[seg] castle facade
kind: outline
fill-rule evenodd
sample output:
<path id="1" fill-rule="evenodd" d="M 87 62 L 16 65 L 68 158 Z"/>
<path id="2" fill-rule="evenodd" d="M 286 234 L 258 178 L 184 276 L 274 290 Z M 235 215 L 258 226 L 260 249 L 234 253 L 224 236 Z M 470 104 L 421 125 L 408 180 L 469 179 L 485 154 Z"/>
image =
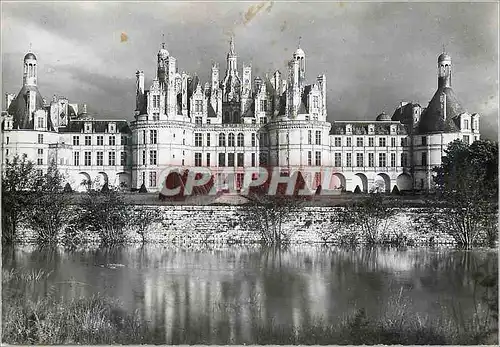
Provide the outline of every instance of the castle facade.
<path id="1" fill-rule="evenodd" d="M 270 76 L 252 76 L 252 66 L 243 64 L 240 71 L 233 39 L 231 39 L 224 73 L 215 63 L 211 68 L 211 80 L 203 84 L 198 77 L 179 71 L 176 58 L 169 53 L 163 44 L 157 55 L 157 73 L 149 89 L 145 89 L 145 77 L 142 71 L 136 72 L 136 105 L 133 120 L 100 120 L 88 115 L 85 104 L 80 107 L 64 98 L 54 97 L 50 103 L 43 99 L 38 89 L 37 57 L 30 51 L 23 59 L 23 84 L 19 94 L 6 94 L 6 110 L 2 114 L 2 153 L 4 162 L 16 154 L 24 154 L 44 171 L 53 160 L 74 190 L 81 191 L 92 185 L 108 184 L 126 189 L 137 189 L 144 184 L 148 191 L 160 191 L 164 172 L 172 167 L 207 167 L 220 181 L 241 188 L 245 167 L 279 167 L 288 174 L 296 170 L 314 171 L 308 184 L 313 189 L 327 181 L 328 189 L 391 192 L 396 186 L 400 191 L 432 189 L 432 168 L 440 164 L 448 144 L 456 139 L 471 143 L 479 138 L 479 114 L 469 114 L 459 103 L 451 87 L 452 60 L 445 52 L 438 57 L 438 89 L 426 108 L 414 103 L 402 102 L 390 116 L 384 113 L 365 121 L 327 121 L 326 75 L 320 75 L 309 85 L 305 79 L 306 54 L 299 46 L 289 62 L 286 76 L 277 71 Z"/>

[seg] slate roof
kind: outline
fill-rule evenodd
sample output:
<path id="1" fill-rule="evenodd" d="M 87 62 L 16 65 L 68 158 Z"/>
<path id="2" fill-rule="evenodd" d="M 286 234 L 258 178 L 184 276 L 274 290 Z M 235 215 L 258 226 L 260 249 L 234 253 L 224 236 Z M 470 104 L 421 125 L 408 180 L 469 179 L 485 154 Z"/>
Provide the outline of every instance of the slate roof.
<path id="1" fill-rule="evenodd" d="M 458 118 L 461 114 L 465 112 L 464 108 L 460 104 L 451 87 L 441 87 L 436 92 L 426 108 L 422 114 L 418 129 L 420 133 L 447 132 L 455 132 L 459 131 Z M 443 115 L 443 109 L 442 100 L 444 93 L 446 96 L 446 115 Z"/>
<path id="2" fill-rule="evenodd" d="M 36 95 L 35 110 L 42 109 L 44 108 L 44 104 L 43 99 L 37 87 L 35 86 L 28 86 L 24 85 L 21 89 L 17 96 L 11 103 L 8 109 L 8 113 L 13 116 L 13 129 L 34 129 L 33 119 L 32 115 L 28 115 L 28 91 L 35 91 Z M 52 126 L 49 124 L 49 128 Z"/>
<path id="3" fill-rule="evenodd" d="M 90 122 L 92 123 L 92 129 L 93 133 L 106 133 L 109 123 L 116 123 L 117 128 L 119 133 L 124 133 L 129 134 L 131 133 L 128 122 L 123 120 L 119 120 L 115 121 L 111 120 L 70 120 L 67 126 L 59 128 L 59 132 L 68 133 L 79 133 L 83 132 L 84 126 L 85 123 Z"/>

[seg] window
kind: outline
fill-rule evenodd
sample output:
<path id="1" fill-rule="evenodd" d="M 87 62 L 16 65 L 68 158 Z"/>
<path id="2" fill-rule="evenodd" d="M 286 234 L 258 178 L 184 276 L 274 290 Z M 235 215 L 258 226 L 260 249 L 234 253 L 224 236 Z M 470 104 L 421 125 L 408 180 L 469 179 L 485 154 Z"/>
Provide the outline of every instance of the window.
<path id="1" fill-rule="evenodd" d="M 370 137 L 368 138 L 369 142 L 368 146 L 370 147 L 374 147 L 374 138 L 372 137 Z"/>
<path id="2" fill-rule="evenodd" d="M 407 145 L 407 138 L 401 138 L 401 146 L 404 147 Z"/>
<path id="3" fill-rule="evenodd" d="M 44 175 L 43 174 L 43 170 L 41 169 L 37 169 L 36 172 L 38 176 Z"/>
<path id="4" fill-rule="evenodd" d="M 85 145 L 88 146 L 92 145 L 91 144 L 91 136 L 85 136 L 84 141 L 85 141 Z"/>
<path id="5" fill-rule="evenodd" d="M 42 148 L 38 148 L 37 152 L 39 156 L 40 155 L 43 155 L 43 149 Z"/>
<path id="6" fill-rule="evenodd" d="M 150 171 L 149 180 L 149 186 L 151 187 L 155 187 L 156 185 L 156 173 L 157 172 L 153 171 L 151 173 Z"/>
<path id="7" fill-rule="evenodd" d="M 267 110 L 267 100 L 260 100 L 260 111 L 262 112 L 266 112 Z"/>
<path id="8" fill-rule="evenodd" d="M 312 152 L 310 151 L 308 151 L 308 166 L 312 166 Z"/>
<path id="9" fill-rule="evenodd" d="M 183 141 L 183 145 L 185 145 L 185 139 L 184 137 L 182 143 Z"/>
<path id="10" fill-rule="evenodd" d="M 211 145 L 211 135 L 212 134 L 208 133 L 206 135 L 206 143 L 209 148 Z"/>
<path id="11" fill-rule="evenodd" d="M 358 167 L 362 167 L 364 166 L 363 153 L 356 153 L 356 166 Z"/>
<path id="12" fill-rule="evenodd" d="M 386 138 L 382 137 L 380 138 L 379 139 L 379 147 L 386 147 Z"/>
<path id="13" fill-rule="evenodd" d="M 206 164 L 207 166 L 211 166 L 211 160 L 210 153 L 207 153 L 206 156 Z"/>
<path id="14" fill-rule="evenodd" d="M 308 144 L 312 144 L 312 131 L 310 130 L 308 130 Z"/>
<path id="15" fill-rule="evenodd" d="M 346 153 L 346 165 L 347 167 L 351 167 L 352 165 L 352 154 L 350 153 Z"/>
<path id="16" fill-rule="evenodd" d="M 207 117 L 206 124 L 209 125 L 211 124 L 211 120 L 208 118 Z"/>
<path id="17" fill-rule="evenodd" d="M 425 152 L 421 153 L 421 160 L 422 166 L 426 166 L 427 164 L 427 154 L 428 153 Z"/>
<path id="18" fill-rule="evenodd" d="M 150 165 L 157 165 L 157 151 L 155 150 L 150 150 Z"/>
<path id="19" fill-rule="evenodd" d="M 115 136 L 110 136 L 109 139 L 109 145 L 114 146 L 116 144 L 115 141 Z"/>
<path id="20" fill-rule="evenodd" d="M 316 145 L 321 145 L 321 131 L 316 131 L 315 135 Z"/>
<path id="21" fill-rule="evenodd" d="M 320 151 L 316 151 L 315 154 L 315 165 L 317 166 L 321 166 L 321 153 Z"/>
<path id="22" fill-rule="evenodd" d="M 225 167 L 225 153 L 219 153 L 219 165 L 217 166 L 221 167 Z"/>
<path id="23" fill-rule="evenodd" d="M 463 138 L 463 142 L 466 142 L 464 143 L 469 144 L 470 137 L 468 135 L 464 135 Z"/>
<path id="24" fill-rule="evenodd" d="M 235 145 L 235 137 L 233 133 L 229 133 L 228 138 L 228 146 L 230 147 L 234 147 Z"/>
<path id="25" fill-rule="evenodd" d="M 375 166 L 374 159 L 374 153 L 368 153 L 368 165 L 369 167 L 373 167 Z"/>
<path id="26" fill-rule="evenodd" d="M 160 100 L 159 95 L 153 95 L 153 108 L 159 108 L 160 106 Z"/>
<path id="27" fill-rule="evenodd" d="M 469 129 L 469 121 L 468 120 L 464 120 L 464 129 Z"/>
<path id="28" fill-rule="evenodd" d="M 225 147 L 226 145 L 226 140 L 225 135 L 224 133 L 220 133 L 219 136 L 219 146 L 221 147 Z"/>
<path id="29" fill-rule="evenodd" d="M 98 146 L 102 146 L 103 144 L 103 137 L 104 136 L 101 135 L 97 136 L 97 144 Z"/>
<path id="30" fill-rule="evenodd" d="M 110 152 L 109 153 L 108 160 L 109 166 L 115 166 L 116 162 L 116 156 L 114 151 Z"/>
<path id="31" fill-rule="evenodd" d="M 9 144 L 10 140 L 10 139 L 7 135 L 6 140 L 6 144 Z"/>
<path id="32" fill-rule="evenodd" d="M 42 121 L 44 121 L 43 117 L 39 117 L 37 118 L 38 124 L 38 128 L 43 128 L 44 126 L 44 122 Z"/>
<path id="33" fill-rule="evenodd" d="M 195 166 L 202 166 L 202 153 L 195 153 Z"/>
<path id="34" fill-rule="evenodd" d="M 237 153 L 237 167 L 243 167 L 244 165 L 244 154 L 242 153 Z"/>
<path id="35" fill-rule="evenodd" d="M 123 145 L 127 145 L 128 141 L 128 139 L 126 135 L 121 135 L 121 144 Z"/>
<path id="36" fill-rule="evenodd" d="M 256 135 L 257 134 L 253 133 L 251 135 L 251 146 L 254 147 L 256 146 Z"/>
<path id="37" fill-rule="evenodd" d="M 396 147 L 396 138 L 392 137 L 391 140 L 391 147 Z"/>
<path id="38" fill-rule="evenodd" d="M 79 166 L 80 164 L 79 160 L 80 158 L 80 153 L 78 152 L 74 152 L 73 155 L 74 162 L 74 166 Z"/>
<path id="39" fill-rule="evenodd" d="M 195 112 L 201 112 L 203 111 L 203 107 L 202 100 L 195 100 Z"/>
<path id="40" fill-rule="evenodd" d="M 341 141 L 341 137 L 335 137 L 335 147 L 340 147 L 342 146 Z"/>
<path id="41" fill-rule="evenodd" d="M 153 144 L 157 144 L 157 130 L 150 130 L 150 143 Z"/>
<path id="42" fill-rule="evenodd" d="M 347 147 L 351 147 L 352 145 L 352 139 L 349 137 L 347 137 L 346 140 L 346 145 Z"/>
<path id="43" fill-rule="evenodd" d="M 268 157 L 267 153 L 261 152 L 259 154 L 259 165 L 262 166 L 266 166 L 268 163 Z"/>
<path id="44" fill-rule="evenodd" d="M 145 144 L 146 144 L 146 132 L 144 129 L 142 132 L 142 143 Z M 175 138 L 175 135 L 174 136 Z"/>
<path id="45" fill-rule="evenodd" d="M 96 153 L 96 164 L 97 166 L 101 166 L 105 165 L 103 163 L 103 152 L 101 151 L 97 152 Z"/>
<path id="46" fill-rule="evenodd" d="M 196 118 L 195 116 L 195 124 L 198 125 L 202 125 L 202 117 L 197 116 Z"/>
<path id="47" fill-rule="evenodd" d="M 379 167 L 386 167 L 386 153 L 379 153 Z"/>
<path id="48" fill-rule="evenodd" d="M 422 136 L 421 139 L 421 144 L 423 145 L 427 145 L 427 138 L 426 136 Z"/>
<path id="49" fill-rule="evenodd" d="M 313 108 L 319 108 L 319 97 L 317 96 L 313 96 Z"/>
<path id="50" fill-rule="evenodd" d="M 408 161 L 407 157 L 408 159 L 407 153 L 401 153 L 401 166 L 402 166 L 406 167 L 407 165 L 407 159 Z"/>
<path id="51" fill-rule="evenodd" d="M 144 149 L 142 152 L 142 165 L 146 165 L 146 152 Z"/>
<path id="52" fill-rule="evenodd" d="M 310 116 L 309 115 L 305 115 L 305 121 L 310 121 Z"/>
<path id="53" fill-rule="evenodd" d="M 238 133 L 237 138 L 237 146 L 239 147 L 243 147 L 244 145 L 244 137 L 243 133 Z"/>
<path id="54" fill-rule="evenodd" d="M 195 133 L 195 147 L 202 147 L 202 134 L 200 133 Z"/>
<path id="55" fill-rule="evenodd" d="M 338 168 L 342 166 L 341 153 L 334 153 L 334 166 Z"/>
<path id="56" fill-rule="evenodd" d="M 391 167 L 396 167 L 396 153 L 391 153 Z"/>
<path id="57" fill-rule="evenodd" d="M 91 166 L 91 153 L 90 151 L 86 151 L 85 153 L 84 151 L 84 165 L 87 166 Z"/>
<path id="58" fill-rule="evenodd" d="M 37 165 L 43 165 L 43 158 L 38 158 L 37 161 Z"/>
<path id="59" fill-rule="evenodd" d="M 234 167 L 235 162 L 234 153 L 228 153 L 228 161 L 227 166 L 230 167 Z"/>
<path id="60" fill-rule="evenodd" d="M 356 143 L 357 147 L 362 147 L 364 146 L 364 142 L 362 137 L 358 137 L 356 140 Z"/>
<path id="61" fill-rule="evenodd" d="M 251 166 L 254 167 L 256 166 L 256 157 L 255 153 L 251 153 Z"/>
<path id="62" fill-rule="evenodd" d="M 38 134 L 38 142 L 39 144 L 43 144 L 43 134 Z"/>
<path id="63" fill-rule="evenodd" d="M 127 152 L 121 152 L 121 164 L 122 166 L 126 166 L 127 164 Z"/>

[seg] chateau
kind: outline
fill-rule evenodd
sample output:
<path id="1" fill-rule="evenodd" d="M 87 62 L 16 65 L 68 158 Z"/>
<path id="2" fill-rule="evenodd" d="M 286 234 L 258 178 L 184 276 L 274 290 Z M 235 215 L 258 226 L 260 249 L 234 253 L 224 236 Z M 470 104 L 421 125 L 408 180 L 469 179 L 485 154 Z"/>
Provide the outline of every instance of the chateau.
<path id="1" fill-rule="evenodd" d="M 432 190 L 432 168 L 440 163 L 449 142 L 459 139 L 469 143 L 479 139 L 479 115 L 469 113 L 460 105 L 451 87 L 452 65 L 451 57 L 445 53 L 438 56 L 438 88 L 428 105 L 423 107 L 416 103 L 402 102 L 391 116 L 384 113 L 365 121 L 327 121 L 326 75 L 321 75 L 309 84 L 305 81 L 306 53 L 299 47 L 292 55 L 286 76 L 277 71 L 270 76 L 252 77 L 252 66 L 243 64 L 240 71 L 233 39 L 231 40 L 224 72 L 215 63 L 211 68 L 211 80 L 203 84 L 198 77 L 179 71 L 176 58 L 163 45 L 157 54 L 157 73 L 149 89 L 145 89 L 145 77 L 142 71 L 136 72 L 136 105 L 133 120 L 99 120 L 89 116 L 85 105 L 80 107 L 64 98 L 54 97 L 50 103 L 43 99 L 38 88 L 37 57 L 30 51 L 23 58 L 23 84 L 19 94 L 6 94 L 6 111 L 2 112 L 2 145 L 3 163 L 16 154 L 24 154 L 44 171 L 53 160 L 74 190 L 81 191 L 88 188 L 88 181 L 97 186 L 105 182 L 123 189 L 138 189 L 143 183 L 149 191 L 159 191 L 162 172 L 171 167 L 208 167 L 221 182 L 235 176 L 235 187 L 241 187 L 244 169 L 258 166 L 279 167 L 288 172 L 310 168 L 317 172 L 310 178 L 313 190 L 322 182 L 323 167 L 334 167 L 328 189 L 336 189 L 391 192 L 396 186 L 400 190 Z"/>

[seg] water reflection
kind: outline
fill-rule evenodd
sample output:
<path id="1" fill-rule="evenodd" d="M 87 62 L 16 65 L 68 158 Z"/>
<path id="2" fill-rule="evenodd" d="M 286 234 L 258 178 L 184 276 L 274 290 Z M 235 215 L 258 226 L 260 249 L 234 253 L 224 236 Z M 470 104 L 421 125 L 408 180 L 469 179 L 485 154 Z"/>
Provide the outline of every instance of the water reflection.
<path id="1" fill-rule="evenodd" d="M 21 247 L 3 250 L 3 269 L 51 269 L 54 273 L 31 294 L 41 295 L 54 286 L 58 295 L 66 299 L 88 296 L 98 292 L 120 299 L 128 312 L 139 312 L 140 316 L 157 331 L 161 331 L 167 343 L 176 341 L 180 334 L 186 334 L 194 327 L 205 336 L 212 336 L 208 343 L 215 343 L 218 336 L 226 336 L 235 343 L 252 340 L 255 325 L 273 321 L 277 324 L 298 327 L 311 325 L 318 318 L 331 325 L 358 308 L 365 308 L 367 314 L 376 317 L 384 312 L 392 295 L 402 296 L 408 304 L 408 309 L 423 316 L 446 313 L 449 296 L 460 302 L 464 312 L 472 310 L 473 300 L 472 272 L 488 258 L 497 259 L 497 252 L 417 249 L 399 250 L 378 248 L 353 250 L 319 247 L 293 247 L 283 250 L 255 246 L 181 249 L 171 246 L 128 246 L 68 252 L 58 248 Z"/>

